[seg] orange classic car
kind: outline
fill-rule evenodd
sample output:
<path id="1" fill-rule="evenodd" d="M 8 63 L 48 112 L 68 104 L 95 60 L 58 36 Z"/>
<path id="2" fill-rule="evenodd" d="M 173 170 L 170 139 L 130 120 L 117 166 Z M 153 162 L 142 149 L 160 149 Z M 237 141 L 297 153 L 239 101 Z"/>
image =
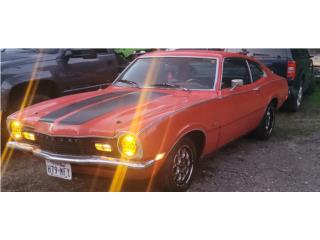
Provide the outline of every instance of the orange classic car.
<path id="1" fill-rule="evenodd" d="M 150 183 L 159 189 L 173 191 L 184 191 L 190 186 L 197 164 L 202 157 L 220 148 L 226 144 L 244 135 L 251 133 L 260 139 L 268 139 L 274 128 L 276 111 L 288 97 L 288 87 L 285 79 L 275 74 L 262 64 L 254 59 L 240 54 L 197 50 L 176 50 L 174 51 L 158 51 L 140 56 L 129 65 L 108 88 L 92 92 L 72 95 L 43 102 L 24 109 L 8 117 L 7 122 L 11 137 L 8 147 L 32 153 L 36 156 L 46 161 L 47 174 L 70 180 L 74 171 L 109 176 L 113 178 L 110 190 L 121 190 L 122 182 L 134 179 L 149 179 Z"/>

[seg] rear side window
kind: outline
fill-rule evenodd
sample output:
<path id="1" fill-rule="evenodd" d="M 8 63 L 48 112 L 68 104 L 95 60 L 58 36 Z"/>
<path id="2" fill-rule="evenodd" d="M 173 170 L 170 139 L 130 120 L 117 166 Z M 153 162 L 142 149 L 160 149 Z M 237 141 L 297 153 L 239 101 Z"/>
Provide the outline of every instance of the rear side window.
<path id="1" fill-rule="evenodd" d="M 252 61 L 248 61 L 252 77 L 252 81 L 254 82 L 258 80 L 264 76 L 264 72 L 263 71 L 258 63 Z"/>
<path id="2" fill-rule="evenodd" d="M 224 60 L 223 71 L 222 84 L 221 89 L 227 88 L 231 88 L 231 81 L 234 79 L 241 79 L 244 81 L 244 85 L 249 84 L 251 83 L 251 79 L 249 73 L 245 59 L 237 58 L 228 58 Z"/>
<path id="3" fill-rule="evenodd" d="M 255 49 L 251 49 L 247 48 L 249 49 L 227 49 L 227 52 L 243 53 L 253 57 L 268 57 L 287 58 L 288 54 L 287 49 L 273 49 L 265 48 Z"/>

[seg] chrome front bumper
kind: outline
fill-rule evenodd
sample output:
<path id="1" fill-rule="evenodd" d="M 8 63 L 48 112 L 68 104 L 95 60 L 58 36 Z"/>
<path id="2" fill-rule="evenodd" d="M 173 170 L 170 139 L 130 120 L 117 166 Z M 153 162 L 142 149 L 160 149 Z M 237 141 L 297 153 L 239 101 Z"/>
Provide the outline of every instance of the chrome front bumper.
<path id="1" fill-rule="evenodd" d="M 58 162 L 62 162 L 67 163 L 83 165 L 93 165 L 116 166 L 125 166 L 129 168 L 136 169 L 144 169 L 149 167 L 154 164 L 155 160 L 151 160 L 143 162 L 136 162 L 132 161 L 100 156 L 83 156 L 67 155 L 55 154 L 50 152 L 44 151 L 35 146 L 29 144 L 12 141 L 7 143 L 7 147 L 26 152 L 32 153 L 37 157 L 47 160 Z"/>

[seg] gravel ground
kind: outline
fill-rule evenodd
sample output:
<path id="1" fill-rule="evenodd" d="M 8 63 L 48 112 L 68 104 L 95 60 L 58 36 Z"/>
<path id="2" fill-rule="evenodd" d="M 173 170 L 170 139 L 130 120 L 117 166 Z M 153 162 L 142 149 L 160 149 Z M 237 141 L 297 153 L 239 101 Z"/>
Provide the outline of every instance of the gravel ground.
<path id="1" fill-rule="evenodd" d="M 267 141 L 260 141 L 246 137 L 232 143 L 202 161 L 189 191 L 315 191 L 320 191 L 320 86 L 316 93 L 306 98 L 300 113 L 288 113 L 280 111 L 277 116 L 277 125 L 272 137 Z M 90 176 L 84 175 L 74 175 L 72 181 L 67 181 L 47 176 L 45 172 L 45 165 L 43 161 L 25 154 L 15 153 L 8 163 L 1 180 L 1 191 L 108 191 L 110 180 L 102 178 L 94 179 Z M 147 182 L 129 182 L 123 187 L 123 191 L 145 191 Z"/>

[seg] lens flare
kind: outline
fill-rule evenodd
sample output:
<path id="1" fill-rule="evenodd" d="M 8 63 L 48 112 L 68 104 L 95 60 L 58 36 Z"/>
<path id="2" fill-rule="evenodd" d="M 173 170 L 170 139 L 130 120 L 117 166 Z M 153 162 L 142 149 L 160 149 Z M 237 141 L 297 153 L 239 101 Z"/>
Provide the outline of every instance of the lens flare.
<path id="1" fill-rule="evenodd" d="M 39 81 L 35 81 L 38 70 L 41 66 L 40 65 L 41 61 L 40 60 L 43 54 L 41 49 L 38 55 L 37 54 L 37 59 L 33 67 L 32 73 L 25 92 L 24 93 L 23 99 L 18 112 L 18 119 L 23 119 L 23 111 L 25 107 L 29 106 L 32 102 L 34 98 L 35 94 L 37 90 Z M 11 148 L 9 149 L 6 145 L 1 155 L 1 173 L 4 173 L 13 153 L 13 149 Z M 13 137 L 11 136 L 10 135 L 9 139 L 5 139 L 6 142 L 11 141 Z M 2 111 L 1 114 L 2 116 Z M 22 134 L 21 137 L 22 139 Z"/>
<path id="2" fill-rule="evenodd" d="M 143 112 L 144 112 L 145 104 L 149 100 L 150 92 L 146 90 L 141 90 L 141 94 L 138 103 L 136 107 L 135 114 L 132 120 L 131 125 L 129 131 L 132 132 L 138 132 L 141 128 L 142 121 L 144 117 Z M 116 192 L 121 191 L 125 178 L 127 171 L 127 166 L 123 166 L 119 165 L 116 169 L 112 182 L 110 186 L 109 191 L 113 192 L 116 191 Z M 156 59 L 154 59 L 151 63 L 145 79 L 145 85 L 150 85 L 154 80 L 154 73 L 159 70 Z M 121 158 L 125 158 L 125 154 L 124 156 L 123 152 Z"/>

